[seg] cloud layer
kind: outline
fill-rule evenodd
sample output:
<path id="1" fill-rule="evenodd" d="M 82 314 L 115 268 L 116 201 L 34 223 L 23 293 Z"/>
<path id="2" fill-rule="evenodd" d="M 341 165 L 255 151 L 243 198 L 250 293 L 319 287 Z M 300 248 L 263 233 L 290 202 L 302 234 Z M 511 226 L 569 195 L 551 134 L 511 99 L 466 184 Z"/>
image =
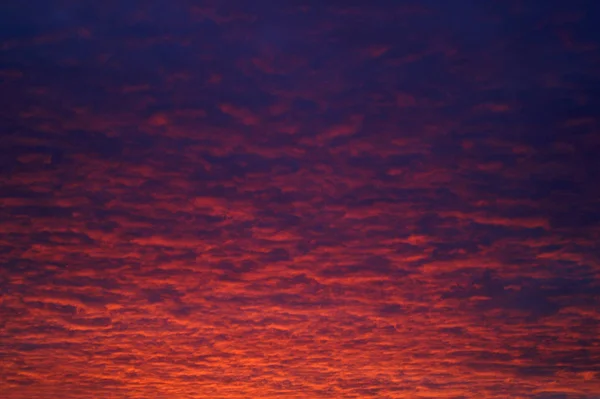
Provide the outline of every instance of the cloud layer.
<path id="1" fill-rule="evenodd" d="M 449 1 L 235 1 L 33 1 L 0 6 L 0 115 L 2 127 L 0 150 L 0 395 L 6 399 L 85 398 L 492 398 L 591 399 L 600 395 L 600 169 L 599 154 L 600 64 L 600 7 L 591 1 L 501 2 Z"/>

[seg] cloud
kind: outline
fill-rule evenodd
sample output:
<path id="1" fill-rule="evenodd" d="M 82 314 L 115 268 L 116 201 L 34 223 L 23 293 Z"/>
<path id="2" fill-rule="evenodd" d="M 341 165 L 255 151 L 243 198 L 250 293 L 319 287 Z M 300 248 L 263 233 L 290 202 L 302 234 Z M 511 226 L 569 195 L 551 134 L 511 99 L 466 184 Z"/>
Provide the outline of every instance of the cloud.
<path id="1" fill-rule="evenodd" d="M 600 393 L 599 374 L 598 193 L 597 87 L 598 83 L 596 10 L 585 4 L 470 4 L 375 1 L 356 6 L 345 2 L 154 2 L 150 4 L 34 1 L 10 6 L 1 13 L 0 110 L 3 132 L 0 148 L 0 382 L 6 399 L 63 397 L 316 398 L 480 398 L 589 399 Z"/>

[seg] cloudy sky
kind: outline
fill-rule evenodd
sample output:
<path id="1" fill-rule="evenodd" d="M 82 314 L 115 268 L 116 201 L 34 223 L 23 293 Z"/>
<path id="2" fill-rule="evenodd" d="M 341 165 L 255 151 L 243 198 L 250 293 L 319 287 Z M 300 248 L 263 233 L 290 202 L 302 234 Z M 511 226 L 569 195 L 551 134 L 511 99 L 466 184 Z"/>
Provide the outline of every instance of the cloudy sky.
<path id="1" fill-rule="evenodd" d="M 159 399 L 482 398 L 591 399 L 600 397 L 600 118 L 600 2 L 589 0 L 412 0 L 153 0 L 29 0 L 3 2 L 0 12 L 0 394 L 6 399 Z"/>

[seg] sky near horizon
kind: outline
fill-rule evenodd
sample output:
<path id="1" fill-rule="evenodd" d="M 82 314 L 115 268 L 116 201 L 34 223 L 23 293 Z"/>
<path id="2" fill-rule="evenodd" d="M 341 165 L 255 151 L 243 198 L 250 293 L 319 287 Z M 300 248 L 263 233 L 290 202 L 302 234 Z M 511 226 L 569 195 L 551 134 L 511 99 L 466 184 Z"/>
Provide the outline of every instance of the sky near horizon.
<path id="1" fill-rule="evenodd" d="M 443 398 L 600 399 L 600 55 L 599 1 L 367 0 L 363 1 L 169 0 L 27 0 L 0 4 L 0 397 L 4 399 L 192 399 L 353 398 L 406 399 Z"/>

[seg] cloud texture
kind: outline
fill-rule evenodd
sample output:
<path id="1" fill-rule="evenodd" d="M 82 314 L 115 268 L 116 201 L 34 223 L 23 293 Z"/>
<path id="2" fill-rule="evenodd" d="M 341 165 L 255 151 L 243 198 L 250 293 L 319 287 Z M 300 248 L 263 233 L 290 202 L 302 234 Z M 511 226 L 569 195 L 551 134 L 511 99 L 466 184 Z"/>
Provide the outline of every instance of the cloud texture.
<path id="1" fill-rule="evenodd" d="M 597 112 L 600 107 L 600 7 L 593 1 L 368 1 L 98 1 L 32 0 L 0 5 L 0 123 L 0 396 L 7 399 L 86 398 L 491 398 L 592 399 L 600 396 L 600 139 Z"/>

